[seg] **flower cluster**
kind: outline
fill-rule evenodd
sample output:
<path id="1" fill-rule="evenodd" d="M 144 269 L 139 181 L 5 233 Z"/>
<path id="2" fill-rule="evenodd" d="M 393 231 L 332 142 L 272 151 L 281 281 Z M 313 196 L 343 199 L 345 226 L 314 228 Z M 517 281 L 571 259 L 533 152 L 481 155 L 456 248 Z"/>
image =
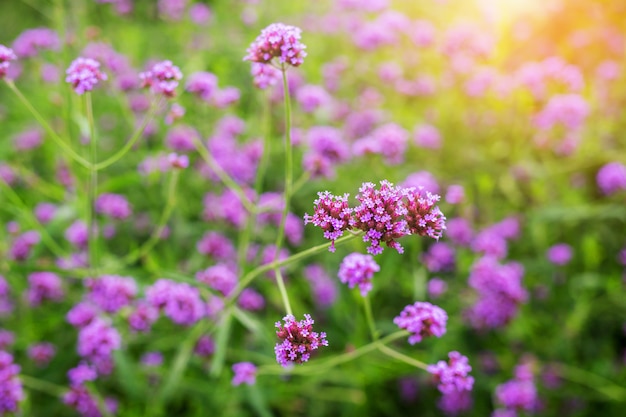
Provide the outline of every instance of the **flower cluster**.
<path id="1" fill-rule="evenodd" d="M 145 292 L 147 300 L 150 306 L 159 309 L 163 309 L 164 313 L 168 317 L 175 323 L 181 325 L 192 325 L 205 315 L 206 310 L 200 296 L 199 290 L 185 283 L 179 283 L 165 279 L 159 279 L 150 287 Z"/>
<path id="2" fill-rule="evenodd" d="M 321 228 L 324 232 L 324 237 L 332 242 L 329 249 L 332 253 L 335 250 L 334 243 L 344 232 L 353 226 L 352 210 L 348 205 L 348 193 L 341 196 L 333 196 L 330 192 L 326 191 L 317 193 L 319 198 L 314 201 L 315 210 L 312 216 L 306 214 L 304 218 L 304 224 L 311 223 Z"/>
<path id="3" fill-rule="evenodd" d="M 439 391 L 445 394 L 455 391 L 471 391 L 473 387 L 474 378 L 468 375 L 472 369 L 468 362 L 468 358 L 455 351 L 453 351 L 448 354 L 449 359 L 448 362 L 440 361 L 433 365 L 428 365 L 427 371 L 433 375 L 438 385 Z"/>
<path id="4" fill-rule="evenodd" d="M 371 280 L 375 272 L 380 271 L 380 267 L 375 261 L 371 255 L 366 255 L 356 252 L 350 254 L 343 259 L 339 269 L 338 276 L 341 282 L 348 285 L 350 289 L 358 286 L 363 297 L 365 297 L 372 288 L 372 284 Z"/>
<path id="5" fill-rule="evenodd" d="M 143 87 L 150 87 L 151 91 L 156 94 L 162 94 L 167 97 L 174 97 L 176 88 L 178 85 L 178 81 L 183 78 L 182 71 L 170 61 L 166 60 L 155 64 L 150 70 L 139 74 Z"/>
<path id="6" fill-rule="evenodd" d="M 270 63 L 274 58 L 278 58 L 279 63 L 290 65 L 296 67 L 302 64 L 306 55 L 306 46 L 300 42 L 301 34 L 301 29 L 280 23 L 274 23 L 263 29 L 261 33 L 248 49 L 244 60 L 260 63 Z"/>
<path id="7" fill-rule="evenodd" d="M 256 381 L 256 373 L 257 369 L 255 365 L 250 362 L 238 362 L 240 363 L 235 363 L 232 367 L 234 374 L 232 381 L 232 385 L 235 386 L 241 385 L 243 383 L 250 385 L 254 385 Z"/>
<path id="8" fill-rule="evenodd" d="M 21 383 L 17 377 L 20 370 L 20 366 L 13 363 L 13 357 L 7 352 L 0 350 L 0 415 L 17 411 L 18 404 L 24 397 L 24 395 Z"/>
<path id="9" fill-rule="evenodd" d="M 514 379 L 508 381 L 496 387 L 496 397 L 499 403 L 503 405 L 506 411 L 513 412 L 531 412 L 535 411 L 539 403 L 537 389 L 533 380 L 533 374 L 529 363 L 523 363 L 516 366 Z"/>
<path id="10" fill-rule="evenodd" d="M 0 44 L 0 79 L 3 79 L 6 75 L 8 71 L 10 65 L 10 61 L 18 59 L 17 58 L 12 49 L 8 48 L 5 46 Z"/>
<path id="11" fill-rule="evenodd" d="M 433 336 L 440 337 L 444 335 L 446 331 L 446 325 L 448 317 L 446 312 L 439 307 L 426 302 L 417 302 L 412 305 L 406 306 L 399 316 L 395 317 L 393 322 L 401 328 L 409 331 L 411 335 L 408 340 L 410 344 L 419 343 L 425 337 Z"/>
<path id="12" fill-rule="evenodd" d="M 110 193 L 100 194 L 95 203 L 95 208 L 98 213 L 105 215 L 114 219 L 118 219 L 122 220 L 127 218 L 133 213 L 129 202 L 123 195 Z"/>
<path id="13" fill-rule="evenodd" d="M 134 279 L 130 277 L 125 277 L 114 275 L 108 275 L 93 279 L 86 280 L 85 284 L 89 291 L 89 299 L 104 311 L 112 313 L 116 312 L 130 304 L 137 293 L 137 286 Z"/>
<path id="14" fill-rule="evenodd" d="M 277 84 L 281 78 L 281 74 L 279 70 L 274 67 L 270 65 L 258 62 L 254 62 L 251 67 L 251 74 L 253 77 L 254 84 L 256 88 L 262 89 L 266 89 Z"/>
<path id="15" fill-rule="evenodd" d="M 350 208 L 347 201 L 348 193 L 341 197 L 334 196 L 329 192 L 318 193 L 319 198 L 314 202 L 315 212 L 313 216 L 305 215 L 305 224 L 312 223 L 324 230 L 324 237 L 332 241 L 329 251 L 334 251 L 334 242 L 348 229 L 352 228 L 364 231 L 363 242 L 369 242 L 368 253 L 375 255 L 383 252 L 382 242 L 403 254 L 403 247 L 396 241 L 401 237 L 414 234 L 438 239 L 445 228 L 445 217 L 436 204 L 440 197 L 420 188 L 395 186 L 383 179 L 378 190 L 372 182 L 363 183 L 356 198 L 360 204 L 354 208 Z"/>
<path id="16" fill-rule="evenodd" d="M 300 321 L 296 321 L 294 315 L 288 315 L 283 318 L 284 322 L 284 326 L 280 321 L 275 324 L 278 329 L 276 333 L 281 342 L 275 345 L 275 351 L 277 362 L 285 368 L 293 363 L 301 364 L 308 361 L 312 352 L 322 346 L 328 346 L 325 332 L 318 333 L 311 330 L 314 323 L 309 314 L 304 314 L 305 319 Z"/>
<path id="17" fill-rule="evenodd" d="M 92 59 L 88 58 L 79 57 L 71 63 L 69 67 L 66 71 L 66 77 L 65 81 L 71 84 L 75 92 L 80 95 L 92 90 L 97 85 L 99 81 L 107 80 L 107 75 L 100 71 L 100 63 Z"/>
<path id="18" fill-rule="evenodd" d="M 56 301 L 60 301 L 64 295 L 60 278 L 57 274 L 50 272 L 34 272 L 28 275 L 29 288 L 26 295 L 30 305 L 34 307 L 39 306 L 44 300 Z"/>

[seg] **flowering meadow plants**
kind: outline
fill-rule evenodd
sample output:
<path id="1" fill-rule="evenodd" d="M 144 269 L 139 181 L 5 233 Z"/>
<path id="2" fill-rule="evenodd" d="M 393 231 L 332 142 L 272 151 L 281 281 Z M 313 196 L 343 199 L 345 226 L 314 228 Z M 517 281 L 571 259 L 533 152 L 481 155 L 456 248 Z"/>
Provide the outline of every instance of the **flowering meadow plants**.
<path id="1" fill-rule="evenodd" d="M 262 1 L 122 0 L 0 1 L 0 256 L 0 416 L 325 416 L 329 415 L 510 416 L 621 416 L 626 406 L 626 144 L 622 107 L 626 98 L 626 35 L 623 2 L 442 0 L 408 2 L 387 0 Z"/>

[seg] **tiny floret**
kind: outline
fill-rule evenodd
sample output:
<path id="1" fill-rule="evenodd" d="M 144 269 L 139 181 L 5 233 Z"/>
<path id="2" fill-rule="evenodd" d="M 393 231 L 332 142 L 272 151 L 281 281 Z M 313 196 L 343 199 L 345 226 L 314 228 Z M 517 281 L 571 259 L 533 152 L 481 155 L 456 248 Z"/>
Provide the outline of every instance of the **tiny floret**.
<path id="1" fill-rule="evenodd" d="M 304 314 L 305 319 L 297 322 L 292 314 L 284 317 L 284 326 L 280 321 L 276 323 L 277 330 L 276 335 L 283 341 L 276 344 L 275 351 L 277 362 L 284 367 L 287 367 L 294 363 L 301 364 L 309 360 L 312 351 L 317 350 L 319 346 L 328 346 L 325 332 L 318 333 L 311 330 L 314 323 L 309 314 Z"/>
<path id="2" fill-rule="evenodd" d="M 260 63 L 269 63 L 276 57 L 281 65 L 290 65 L 296 67 L 302 64 L 306 55 L 306 46 L 300 42 L 301 34 L 301 29 L 280 23 L 274 23 L 263 29 L 261 33 L 248 49 L 244 60 Z"/>
<path id="3" fill-rule="evenodd" d="M 71 63 L 70 67 L 66 71 L 66 82 L 70 83 L 77 94 L 81 95 L 88 91 L 91 91 L 98 83 L 100 81 L 107 79 L 107 75 L 100 71 L 100 63 L 92 59 L 88 58 L 79 57 Z"/>

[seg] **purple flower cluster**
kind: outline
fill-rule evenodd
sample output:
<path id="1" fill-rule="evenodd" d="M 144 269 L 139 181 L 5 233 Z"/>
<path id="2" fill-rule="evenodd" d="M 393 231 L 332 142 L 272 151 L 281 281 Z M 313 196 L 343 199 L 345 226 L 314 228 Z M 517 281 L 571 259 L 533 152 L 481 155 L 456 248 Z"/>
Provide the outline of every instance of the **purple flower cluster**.
<path id="1" fill-rule="evenodd" d="M 108 374 L 112 371 L 113 364 L 112 355 L 112 351 L 120 349 L 121 345 L 121 337 L 118 331 L 106 321 L 99 318 L 95 318 L 86 326 L 80 329 L 78 337 L 77 351 L 79 355 L 95 365 L 99 373 Z"/>
<path id="2" fill-rule="evenodd" d="M 203 357 L 207 357 L 213 354 L 215 350 L 215 343 L 212 338 L 208 335 L 202 335 L 197 341 L 194 347 L 194 353 L 199 356 Z"/>
<path id="3" fill-rule="evenodd" d="M 343 233 L 354 225 L 354 220 L 352 217 L 352 210 L 348 204 L 348 193 L 341 196 L 335 196 L 326 190 L 325 192 L 318 192 L 318 198 L 314 202 L 315 210 L 312 216 L 306 214 L 304 218 L 304 224 L 311 223 L 321 228 L 324 232 L 324 238 L 333 241 L 329 249 L 332 253 L 335 250 L 334 243 Z"/>
<path id="4" fill-rule="evenodd" d="M 396 241 L 401 237 L 414 234 L 438 239 L 445 228 L 445 217 L 435 203 L 439 200 L 439 196 L 418 188 L 402 188 L 384 180 L 380 184 L 380 190 L 371 182 L 363 183 L 356 198 L 360 204 L 353 209 L 348 206 L 348 193 L 341 197 L 334 196 L 329 192 L 318 193 L 319 198 L 314 202 L 315 212 L 313 216 L 305 215 L 305 224 L 312 223 L 324 230 L 324 237 L 332 241 L 329 251 L 334 251 L 334 241 L 340 237 L 344 231 L 352 228 L 364 231 L 363 242 L 369 242 L 368 253 L 375 255 L 383 252 L 382 242 L 403 254 L 403 247 Z"/>
<path id="5" fill-rule="evenodd" d="M 310 283 L 313 294 L 313 298 L 315 303 L 322 307 L 327 307 L 333 304 L 337 297 L 337 288 L 334 280 L 332 280 L 322 266 L 318 264 L 313 264 L 305 267 L 303 273 L 306 280 Z"/>
<path id="6" fill-rule="evenodd" d="M 182 325 L 192 325 L 205 315 L 205 308 L 200 296 L 199 290 L 185 283 L 179 283 L 165 279 L 159 279 L 153 285 L 146 289 L 146 299 L 150 305 L 158 309 L 162 309 L 166 316 L 170 318 L 174 323 Z"/>
<path id="7" fill-rule="evenodd" d="M 11 297 L 9 292 L 10 288 L 5 278 L 0 274 L 0 317 L 9 314 L 13 309 L 13 304 L 11 300 Z M 3 348 L 1 340 L 0 342 L 0 349 Z M 0 330 L 0 334 L 3 332 Z"/>
<path id="8" fill-rule="evenodd" d="M 16 412 L 18 408 L 18 404 L 24 397 L 22 386 L 18 376 L 20 369 L 19 365 L 14 364 L 12 355 L 0 349 L 0 415 Z"/>
<path id="9" fill-rule="evenodd" d="M 364 231 L 363 241 L 371 244 L 366 250 L 373 255 L 382 253 L 383 249 L 380 243 L 386 243 L 388 247 L 396 249 L 399 253 L 403 253 L 403 247 L 395 240 L 401 237 L 410 234 L 404 216 L 408 214 L 407 208 L 403 203 L 403 199 L 407 194 L 406 190 L 394 185 L 384 179 L 380 184 L 380 189 L 376 189 L 375 183 L 367 182 L 362 185 L 356 198 L 361 204 L 354 209 L 354 228 Z"/>
<path id="10" fill-rule="evenodd" d="M 622 190 L 626 190 L 626 166 L 617 162 L 612 162 L 603 166 L 597 173 L 596 180 L 599 187 L 605 195 L 610 195 Z"/>
<path id="11" fill-rule="evenodd" d="M 253 385 L 256 383 L 256 375 L 257 369 L 255 365 L 250 362 L 241 362 L 233 364 L 232 368 L 234 375 L 231 383 L 234 387 L 242 384 Z"/>
<path id="12" fill-rule="evenodd" d="M 230 295 L 237 285 L 238 281 L 238 275 L 232 266 L 224 264 L 217 264 L 201 271 L 196 274 L 196 279 L 201 282 L 207 285 L 211 288 L 220 292 L 225 296 Z"/>
<path id="13" fill-rule="evenodd" d="M 88 298 L 92 302 L 105 312 L 113 313 L 118 311 L 124 307 L 130 305 L 137 292 L 137 286 L 133 277 L 125 277 L 114 275 L 107 275 L 94 279 L 89 279 L 85 281 L 85 285 L 89 291 Z"/>
<path id="14" fill-rule="evenodd" d="M 0 79 L 3 79 L 6 75 L 8 71 L 10 65 L 10 61 L 18 59 L 12 49 L 0 44 Z"/>
<path id="15" fill-rule="evenodd" d="M 348 285 L 350 289 L 358 286 L 362 296 L 366 296 L 373 286 L 371 281 L 374 273 L 380 271 L 380 267 L 375 261 L 371 255 L 366 255 L 356 252 L 348 255 L 344 258 L 339 268 L 338 275 L 341 282 Z"/>
<path id="16" fill-rule="evenodd" d="M 552 246 L 548 249 L 547 253 L 547 257 L 550 262 L 556 265 L 565 265 L 571 261 L 573 255 L 571 246 L 565 243 L 561 243 Z"/>
<path id="17" fill-rule="evenodd" d="M 28 347 L 27 354 L 30 359 L 34 361 L 36 365 L 42 367 L 47 365 L 57 352 L 53 344 L 45 342 L 40 343 L 34 344 Z"/>
<path id="18" fill-rule="evenodd" d="M 456 254 L 454 248 L 443 242 L 436 242 L 421 256 L 421 260 L 430 272 L 450 272 L 454 270 L 456 265 Z"/>
<path id="19" fill-rule="evenodd" d="M 468 362 L 468 358 L 455 351 L 453 351 L 448 354 L 449 359 L 448 362 L 440 361 L 433 365 L 428 365 L 427 371 L 433 375 L 438 385 L 439 391 L 445 394 L 455 391 L 471 391 L 474 383 L 474 378 L 468 375 L 472 369 Z"/>
<path id="20" fill-rule="evenodd" d="M 52 272 L 32 272 L 28 277 L 29 287 L 26 296 L 30 305 L 34 307 L 39 306 L 42 302 L 47 300 L 54 301 L 59 301 L 63 299 L 64 293 L 60 277 L 56 274 Z"/>
<path id="21" fill-rule="evenodd" d="M 167 97 L 174 97 L 178 82 L 183 78 L 182 71 L 170 61 L 168 60 L 154 64 L 150 70 L 140 73 L 139 77 L 142 82 L 142 87 L 149 87 L 154 94 L 162 94 Z"/>
<path id="22" fill-rule="evenodd" d="M 309 314 L 304 314 L 305 319 L 300 321 L 296 321 L 294 315 L 288 315 L 283 318 L 284 326 L 280 321 L 275 324 L 278 329 L 276 333 L 281 342 L 275 345 L 275 351 L 277 362 L 284 367 L 286 367 L 294 363 L 301 364 L 308 361 L 312 352 L 322 346 L 328 346 L 325 332 L 318 333 L 313 331 L 312 326 L 314 322 Z"/>
<path id="23" fill-rule="evenodd" d="M 66 71 L 66 77 L 65 81 L 71 84 L 75 92 L 80 95 L 92 90 L 97 85 L 99 81 L 107 80 L 107 75 L 100 71 L 100 63 L 92 59 L 88 58 L 79 57 L 71 63 L 69 67 Z"/>
<path id="24" fill-rule="evenodd" d="M 478 299 L 469 311 L 469 317 L 472 325 L 477 328 L 496 328 L 506 325 L 517 313 L 519 305 L 527 300 L 527 293 L 521 284 L 524 272 L 523 267 L 517 263 L 499 264 L 495 258 L 487 256 L 480 259 L 473 265 L 469 279 L 469 285 L 477 291 Z"/>
<path id="25" fill-rule="evenodd" d="M 97 197 L 95 204 L 95 208 L 98 213 L 103 214 L 112 218 L 122 220 L 128 218 L 132 213 L 131 207 L 127 199 L 123 195 L 110 193 L 104 193 Z"/>
<path id="26" fill-rule="evenodd" d="M 408 340 L 411 345 L 421 342 L 423 338 L 433 336 L 440 337 L 444 335 L 446 331 L 446 325 L 448 317 L 446 312 L 439 307 L 426 302 L 417 302 L 412 305 L 406 306 L 399 316 L 395 317 L 393 321 L 397 326 L 412 333 Z"/>
<path id="27" fill-rule="evenodd" d="M 13 44 L 13 49 L 18 57 L 23 58 L 33 57 L 37 55 L 39 50 L 58 50 L 60 46 L 60 41 L 56 31 L 43 27 L 41 28 L 28 29 L 21 33 L 15 40 Z"/>
<path id="28" fill-rule="evenodd" d="M 17 261 L 22 261 L 26 260 L 29 256 L 32 248 L 40 241 L 40 234 L 36 231 L 27 231 L 20 235 L 15 238 L 11 247 L 9 250 L 9 259 Z"/>
<path id="29" fill-rule="evenodd" d="M 504 383 L 496 387 L 496 397 L 499 403 L 503 405 L 507 411 L 515 413 L 520 412 L 532 412 L 536 410 L 539 400 L 537 390 L 533 378 L 532 370 L 529 368 L 529 364 L 521 364 L 516 367 L 515 378 Z"/>
<path id="30" fill-rule="evenodd" d="M 386 164 L 392 165 L 396 165 L 402 162 L 404 157 L 408 142 L 409 134 L 404 128 L 394 123 L 389 123 L 379 127 L 370 134 L 356 141 L 353 146 L 353 150 L 356 155 L 361 155 L 371 153 L 383 155 Z"/>
<path id="31" fill-rule="evenodd" d="M 271 65 L 258 62 L 253 62 L 251 68 L 251 73 L 255 87 L 262 89 L 266 89 L 277 84 L 281 78 L 281 72 L 276 68 Z"/>
<path id="32" fill-rule="evenodd" d="M 252 62 L 263 63 L 270 63 L 276 57 L 281 65 L 287 64 L 296 67 L 302 64 L 306 55 L 306 46 L 300 42 L 301 34 L 301 29 L 280 23 L 274 23 L 265 28 L 257 38 L 250 46 L 244 59 Z"/>
<path id="33" fill-rule="evenodd" d="M 200 254 L 210 256 L 216 260 L 225 261 L 234 260 L 236 253 L 235 249 L 231 241 L 225 236 L 217 232 L 212 231 L 204 234 L 200 241 L 197 242 L 196 248 Z"/>

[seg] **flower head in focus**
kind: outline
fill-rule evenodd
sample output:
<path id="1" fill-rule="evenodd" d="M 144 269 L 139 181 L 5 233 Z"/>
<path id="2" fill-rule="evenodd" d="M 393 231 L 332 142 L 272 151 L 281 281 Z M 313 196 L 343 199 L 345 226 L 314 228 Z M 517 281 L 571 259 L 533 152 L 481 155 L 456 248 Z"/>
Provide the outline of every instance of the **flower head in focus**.
<path id="1" fill-rule="evenodd" d="M 97 85 L 99 81 L 107 80 L 107 75 L 100 71 L 100 63 L 92 59 L 88 58 L 79 57 L 71 63 L 69 67 L 66 71 L 66 82 L 70 83 L 77 94 L 81 95 L 88 91 L 91 91 Z"/>
<path id="2" fill-rule="evenodd" d="M 293 363 L 301 364 L 308 361 L 312 352 L 322 346 L 328 346 L 325 332 L 318 333 L 311 330 L 314 323 L 309 314 L 304 314 L 305 319 L 297 322 L 292 314 L 284 317 L 284 325 L 280 322 L 276 322 L 277 332 L 277 337 L 283 341 L 275 344 L 275 351 L 277 362 L 285 368 Z"/>
<path id="3" fill-rule="evenodd" d="M 306 55 L 306 46 L 300 43 L 301 33 L 301 29 L 280 23 L 274 23 L 263 29 L 261 33 L 248 49 L 244 60 L 259 63 L 271 63 L 276 57 L 281 67 L 288 65 L 296 67 L 302 64 Z"/>

